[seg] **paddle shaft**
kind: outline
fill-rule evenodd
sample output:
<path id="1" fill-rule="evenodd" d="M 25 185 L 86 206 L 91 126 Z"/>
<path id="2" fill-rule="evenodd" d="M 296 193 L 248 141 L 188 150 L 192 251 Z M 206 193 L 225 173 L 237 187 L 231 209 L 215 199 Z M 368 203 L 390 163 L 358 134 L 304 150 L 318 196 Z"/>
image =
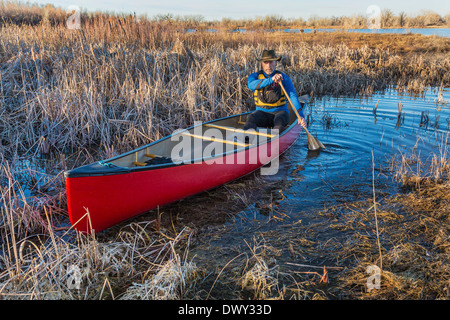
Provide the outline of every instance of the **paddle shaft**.
<path id="1" fill-rule="evenodd" d="M 291 100 L 287 93 L 286 92 L 286 91 L 282 83 L 282 81 L 280 81 L 278 82 L 282 89 L 285 95 L 292 107 L 292 108 L 294 111 L 298 119 L 298 123 L 300 124 L 300 121 L 301 117 Z M 305 130 L 307 130 L 306 127 Z"/>
<path id="2" fill-rule="evenodd" d="M 306 127 L 307 126 L 302 126 L 304 129 L 307 135 L 308 139 L 308 146 L 310 150 L 317 150 L 321 148 L 326 148 L 323 144 L 310 134 Z M 292 102 L 285 89 L 282 83 L 282 81 L 278 82 L 282 89 L 285 95 L 292 107 L 298 119 L 298 123 L 301 124 L 301 117 L 296 108 Z"/>

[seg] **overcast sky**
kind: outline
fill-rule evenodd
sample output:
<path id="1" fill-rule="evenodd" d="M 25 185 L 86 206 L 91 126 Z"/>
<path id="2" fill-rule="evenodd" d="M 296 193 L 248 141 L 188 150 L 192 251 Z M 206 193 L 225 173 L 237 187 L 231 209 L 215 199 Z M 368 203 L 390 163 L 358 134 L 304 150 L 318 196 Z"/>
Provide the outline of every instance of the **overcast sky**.
<path id="1" fill-rule="evenodd" d="M 94 11 L 105 11 L 119 13 L 127 13 L 146 14 L 150 17 L 159 14 L 171 13 L 175 16 L 200 15 L 207 20 L 219 20 L 224 17 L 229 18 L 250 18 L 261 17 L 274 14 L 289 18 L 293 17 L 307 19 L 314 15 L 321 17 L 344 16 L 350 16 L 356 14 L 366 14 L 367 7 L 375 5 L 382 9 L 390 9 L 396 14 L 403 11 L 410 15 L 418 14 L 423 10 L 431 10 L 443 16 L 450 13 L 450 0 L 444 0 L 346 0 L 316 0 L 310 1 L 288 0 L 228 0 L 224 1 L 214 0 L 130 0 L 126 1 L 120 0 L 59 0 L 55 1 L 37 0 L 28 0 L 29 3 L 45 4 L 50 3 L 58 7 L 67 8 L 72 5 L 79 6 L 81 10 Z"/>

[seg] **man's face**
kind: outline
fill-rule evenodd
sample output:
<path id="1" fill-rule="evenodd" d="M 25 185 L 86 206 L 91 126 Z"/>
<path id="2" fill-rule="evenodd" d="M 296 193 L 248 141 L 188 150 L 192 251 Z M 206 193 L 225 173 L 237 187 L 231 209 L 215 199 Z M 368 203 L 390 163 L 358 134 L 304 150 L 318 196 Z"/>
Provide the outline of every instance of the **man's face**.
<path id="1" fill-rule="evenodd" d="M 262 66 L 262 70 L 268 75 L 272 74 L 273 70 L 274 72 L 277 64 L 277 61 L 263 61 L 261 62 Z"/>

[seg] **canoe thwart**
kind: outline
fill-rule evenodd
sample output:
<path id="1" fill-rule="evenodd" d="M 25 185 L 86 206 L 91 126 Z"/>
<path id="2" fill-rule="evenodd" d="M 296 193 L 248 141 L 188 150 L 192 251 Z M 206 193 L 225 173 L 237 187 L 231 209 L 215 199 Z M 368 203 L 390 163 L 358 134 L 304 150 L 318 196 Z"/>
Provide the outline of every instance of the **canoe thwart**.
<path id="1" fill-rule="evenodd" d="M 192 134 L 185 132 L 181 134 L 183 134 L 191 137 L 208 141 L 217 142 L 226 144 L 230 144 L 238 146 L 245 147 L 249 146 L 250 144 L 239 142 L 230 141 L 204 136 Z"/>
<path id="2" fill-rule="evenodd" d="M 238 120 L 238 124 L 245 125 L 246 123 L 244 120 L 243 122 L 242 115 L 240 115 Z"/>
<path id="3" fill-rule="evenodd" d="M 255 131 L 245 130 L 241 129 L 237 129 L 230 127 L 222 126 L 211 124 L 205 124 L 205 126 L 221 129 L 242 133 L 246 134 L 263 136 L 267 137 L 272 138 L 276 136 L 275 134 L 271 134 L 263 133 Z"/>

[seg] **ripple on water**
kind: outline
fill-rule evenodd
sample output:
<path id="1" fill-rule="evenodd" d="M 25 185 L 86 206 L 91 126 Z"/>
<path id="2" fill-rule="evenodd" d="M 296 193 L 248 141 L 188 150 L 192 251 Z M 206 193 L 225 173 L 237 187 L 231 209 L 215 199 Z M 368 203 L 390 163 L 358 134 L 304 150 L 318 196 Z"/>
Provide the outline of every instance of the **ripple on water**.
<path id="1" fill-rule="evenodd" d="M 284 205 L 293 212 L 319 208 L 359 197 L 363 198 L 372 195 L 372 166 L 377 169 L 376 180 L 378 192 L 397 192 L 397 184 L 383 172 L 387 169 L 395 156 L 417 154 L 426 162 L 432 155 L 442 153 L 442 146 L 447 136 L 450 122 L 450 92 L 429 89 L 423 97 L 412 97 L 398 94 L 394 89 L 374 95 L 370 99 L 340 98 L 325 97 L 314 101 L 304 112 L 310 119 L 309 131 L 325 145 L 326 149 L 319 152 L 308 152 L 306 136 L 302 136 L 280 161 L 280 171 L 274 176 L 265 179 L 290 182 L 283 191 L 286 198 Z M 424 124 L 424 114 L 429 120 Z"/>

